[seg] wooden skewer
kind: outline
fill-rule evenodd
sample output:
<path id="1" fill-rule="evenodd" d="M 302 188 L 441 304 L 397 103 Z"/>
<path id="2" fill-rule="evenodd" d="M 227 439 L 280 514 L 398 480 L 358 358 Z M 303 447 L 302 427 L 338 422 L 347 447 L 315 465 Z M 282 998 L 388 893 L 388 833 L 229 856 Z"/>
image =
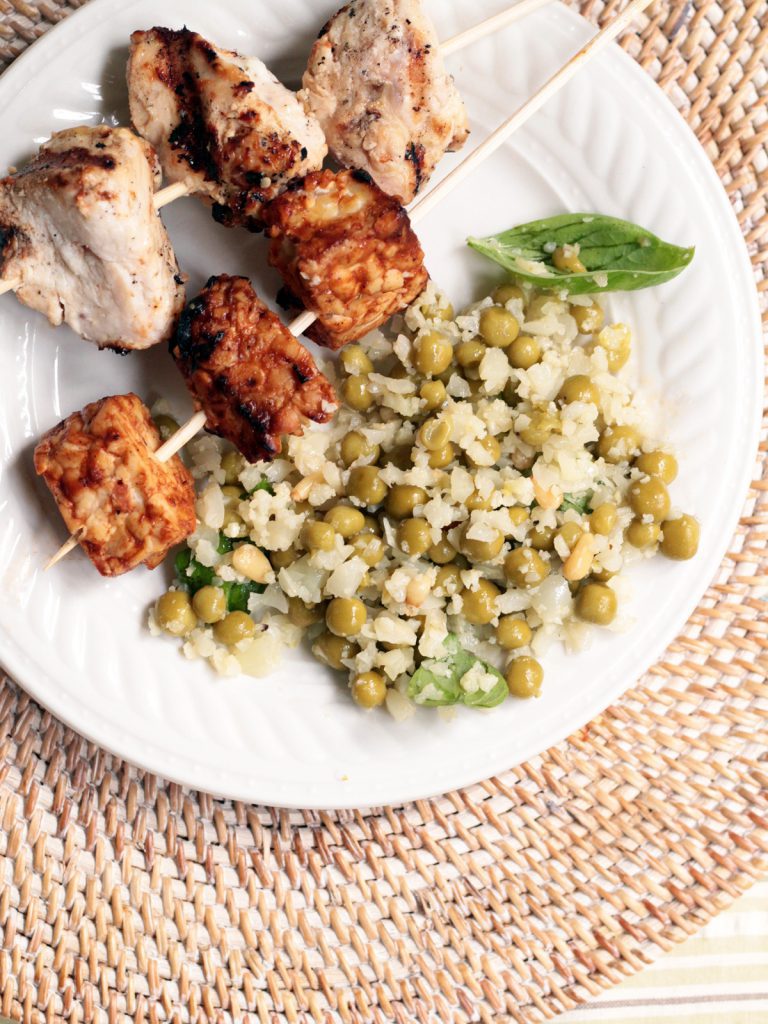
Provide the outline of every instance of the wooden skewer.
<path id="1" fill-rule="evenodd" d="M 522 0 L 501 12 L 488 18 L 476 25 L 459 33 L 440 44 L 441 53 L 443 57 L 450 56 L 461 49 L 485 37 L 506 27 L 551 2 L 551 0 Z"/>
<path id="2" fill-rule="evenodd" d="M 514 113 L 503 123 L 430 192 L 415 203 L 409 211 L 412 222 L 418 222 L 483 162 L 493 154 L 515 131 L 521 127 L 551 98 L 570 81 L 585 64 L 614 40 L 652 0 L 632 0 L 625 9 L 607 26 L 599 32 L 553 75 Z M 205 426 L 205 414 L 201 411 L 196 413 L 170 438 L 154 454 L 159 461 L 167 461 Z M 298 337 L 315 321 L 317 315 L 307 310 L 298 316 L 287 328 Z M 44 567 L 48 569 L 76 547 L 81 538 L 74 534 Z"/>
<path id="3" fill-rule="evenodd" d="M 84 526 L 77 529 L 68 539 L 48 561 L 44 566 L 44 571 L 47 571 L 68 555 L 72 551 L 76 548 L 82 539 L 85 533 L 85 528 Z"/>

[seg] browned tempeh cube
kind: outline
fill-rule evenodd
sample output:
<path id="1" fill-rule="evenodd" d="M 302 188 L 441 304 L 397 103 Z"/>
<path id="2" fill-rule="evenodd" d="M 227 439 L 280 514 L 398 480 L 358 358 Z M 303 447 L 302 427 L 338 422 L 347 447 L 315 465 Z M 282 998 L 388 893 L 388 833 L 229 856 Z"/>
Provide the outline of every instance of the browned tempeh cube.
<path id="1" fill-rule="evenodd" d="M 73 414 L 44 435 L 34 451 L 35 469 L 50 489 L 69 532 L 84 531 L 80 544 L 103 576 L 118 576 L 142 564 L 154 569 L 162 562 L 170 548 L 184 540 L 196 528 L 195 496 L 191 475 L 177 456 L 162 464 L 151 455 L 160 445 L 160 436 L 147 408 L 134 393 L 103 398 Z"/>
<path id="2" fill-rule="evenodd" d="M 318 369 L 312 357 L 271 310 L 261 302 L 247 278 L 224 275 L 211 278 L 201 293 L 189 303 L 181 317 L 171 351 L 199 408 L 206 412 L 206 429 L 231 441 L 250 462 L 271 458 L 280 452 L 282 434 L 302 434 L 305 418 L 320 423 L 328 422 L 338 406 L 331 384 Z"/>
<path id="3" fill-rule="evenodd" d="M 398 201 L 382 192 L 364 172 L 346 170 L 337 173 L 327 170 L 308 174 L 296 188 L 292 187 L 268 206 L 265 217 L 271 242 L 269 262 L 281 272 L 289 293 L 319 319 L 305 332 L 311 339 L 336 350 L 375 329 L 414 300 L 423 290 L 429 277 L 423 265 L 423 253 L 405 210 Z"/>

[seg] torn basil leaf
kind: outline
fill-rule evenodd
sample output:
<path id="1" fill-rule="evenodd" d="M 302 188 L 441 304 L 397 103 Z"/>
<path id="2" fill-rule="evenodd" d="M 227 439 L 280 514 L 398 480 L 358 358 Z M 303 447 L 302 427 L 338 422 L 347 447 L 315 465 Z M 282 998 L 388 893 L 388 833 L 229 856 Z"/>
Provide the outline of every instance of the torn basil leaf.
<path id="1" fill-rule="evenodd" d="M 573 295 L 613 291 L 633 291 L 661 284 L 677 276 L 693 259 L 695 248 L 682 248 L 665 242 L 645 229 L 630 222 L 594 213 L 570 213 L 524 224 L 486 238 L 468 238 L 469 246 L 508 270 L 514 277 L 542 289 L 563 290 Z M 584 272 L 557 269 L 553 261 L 555 250 L 565 246 L 578 247 L 578 257 L 585 268 Z"/>
<path id="2" fill-rule="evenodd" d="M 568 510 L 574 510 L 583 515 L 589 511 L 590 505 L 594 492 L 589 490 L 580 494 L 564 494 L 562 503 L 558 510 L 564 512 Z"/>
<path id="3" fill-rule="evenodd" d="M 450 633 L 443 644 L 446 652 L 444 657 L 424 661 L 409 681 L 408 696 L 415 704 L 426 707 L 436 707 L 462 704 L 469 707 L 492 708 L 502 703 L 508 695 L 507 682 L 498 670 L 462 648 L 456 636 Z"/>

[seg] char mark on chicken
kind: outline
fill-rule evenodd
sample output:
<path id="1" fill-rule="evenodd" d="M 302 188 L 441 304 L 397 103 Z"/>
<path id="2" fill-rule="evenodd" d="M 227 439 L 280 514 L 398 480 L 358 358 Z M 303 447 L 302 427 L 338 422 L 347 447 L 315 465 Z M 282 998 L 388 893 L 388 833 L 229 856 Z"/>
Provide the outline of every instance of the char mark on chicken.
<path id="1" fill-rule="evenodd" d="M 81 545 L 102 576 L 118 576 L 144 563 L 150 570 L 158 566 L 171 548 L 193 532 L 196 524 L 195 497 L 191 475 L 177 456 L 162 464 L 152 456 L 160 445 L 160 436 L 147 408 L 135 394 L 106 397 L 73 414 L 42 437 L 34 452 L 35 468 L 50 490 L 69 532 L 83 531 Z"/>
<path id="2" fill-rule="evenodd" d="M 223 275 L 211 278 L 200 295 L 189 303 L 181 318 L 171 350 L 197 405 L 207 415 L 206 429 L 232 442 L 250 462 L 269 459 L 281 452 L 281 434 L 302 434 L 305 418 L 321 424 L 330 420 L 338 405 L 331 385 L 317 367 L 311 355 L 259 299 L 247 278 Z"/>
<path id="3" fill-rule="evenodd" d="M 362 171 L 324 171 L 311 174 L 270 204 L 265 216 L 271 241 L 269 260 L 283 276 L 289 294 L 318 318 L 305 333 L 320 344 L 335 350 L 363 336 L 409 304 L 423 291 L 428 279 L 421 247 L 401 203 L 385 193 Z"/>
<path id="4" fill-rule="evenodd" d="M 184 287 L 166 231 L 152 201 L 161 179 L 156 157 L 150 146 L 127 129 L 102 125 L 77 127 L 56 133 L 25 168 L 0 181 L 0 275 L 15 284 L 16 296 L 29 307 L 45 314 L 54 326 L 65 322 L 79 334 L 102 348 L 143 349 L 170 338 L 184 301 Z"/>
<path id="5" fill-rule="evenodd" d="M 261 208 L 293 179 L 321 166 L 328 148 L 317 120 L 305 111 L 294 93 L 284 87 L 257 58 L 247 58 L 212 44 L 193 31 L 158 28 L 132 33 L 128 81 L 131 116 L 137 131 L 157 148 L 167 179 L 182 183 L 212 205 L 214 217 L 222 223 L 261 230 Z"/>
<path id="6" fill-rule="evenodd" d="M 326 24 L 310 55 L 300 97 L 320 122 L 333 156 L 343 165 L 367 170 L 383 190 L 408 204 L 426 183 L 445 152 L 460 149 L 469 133 L 466 109 L 450 75 L 445 70 L 436 33 L 422 9 L 421 0 L 352 0 Z"/>

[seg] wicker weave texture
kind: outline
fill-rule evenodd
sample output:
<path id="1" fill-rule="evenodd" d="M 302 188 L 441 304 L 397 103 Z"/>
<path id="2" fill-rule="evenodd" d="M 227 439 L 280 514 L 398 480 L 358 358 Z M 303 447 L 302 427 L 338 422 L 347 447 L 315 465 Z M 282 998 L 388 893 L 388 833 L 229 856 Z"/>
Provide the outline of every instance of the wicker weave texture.
<path id="1" fill-rule="evenodd" d="M 88 744 L 43 711 L 8 679 L 0 687 L 0 1012 L 25 1021 L 142 1021 L 378 1022 L 531 1022 L 550 1019 L 637 970 L 723 909 L 768 867 L 768 560 L 768 490 L 765 431 L 752 486 L 729 556 L 680 637 L 645 679 L 589 726 L 534 761 L 470 789 L 402 808 L 331 814 L 283 812 L 219 800 L 161 782 Z M 666 90 L 706 147 L 738 212 L 763 297 L 768 301 L 768 104 L 768 7 L 765 2 L 676 2 L 653 6 L 641 29 L 622 43 Z M 0 1 L 0 61 L 9 61 L 46 29 L 81 3 Z M 619 5 L 588 2 L 580 8 L 594 22 L 607 22 Z"/>

